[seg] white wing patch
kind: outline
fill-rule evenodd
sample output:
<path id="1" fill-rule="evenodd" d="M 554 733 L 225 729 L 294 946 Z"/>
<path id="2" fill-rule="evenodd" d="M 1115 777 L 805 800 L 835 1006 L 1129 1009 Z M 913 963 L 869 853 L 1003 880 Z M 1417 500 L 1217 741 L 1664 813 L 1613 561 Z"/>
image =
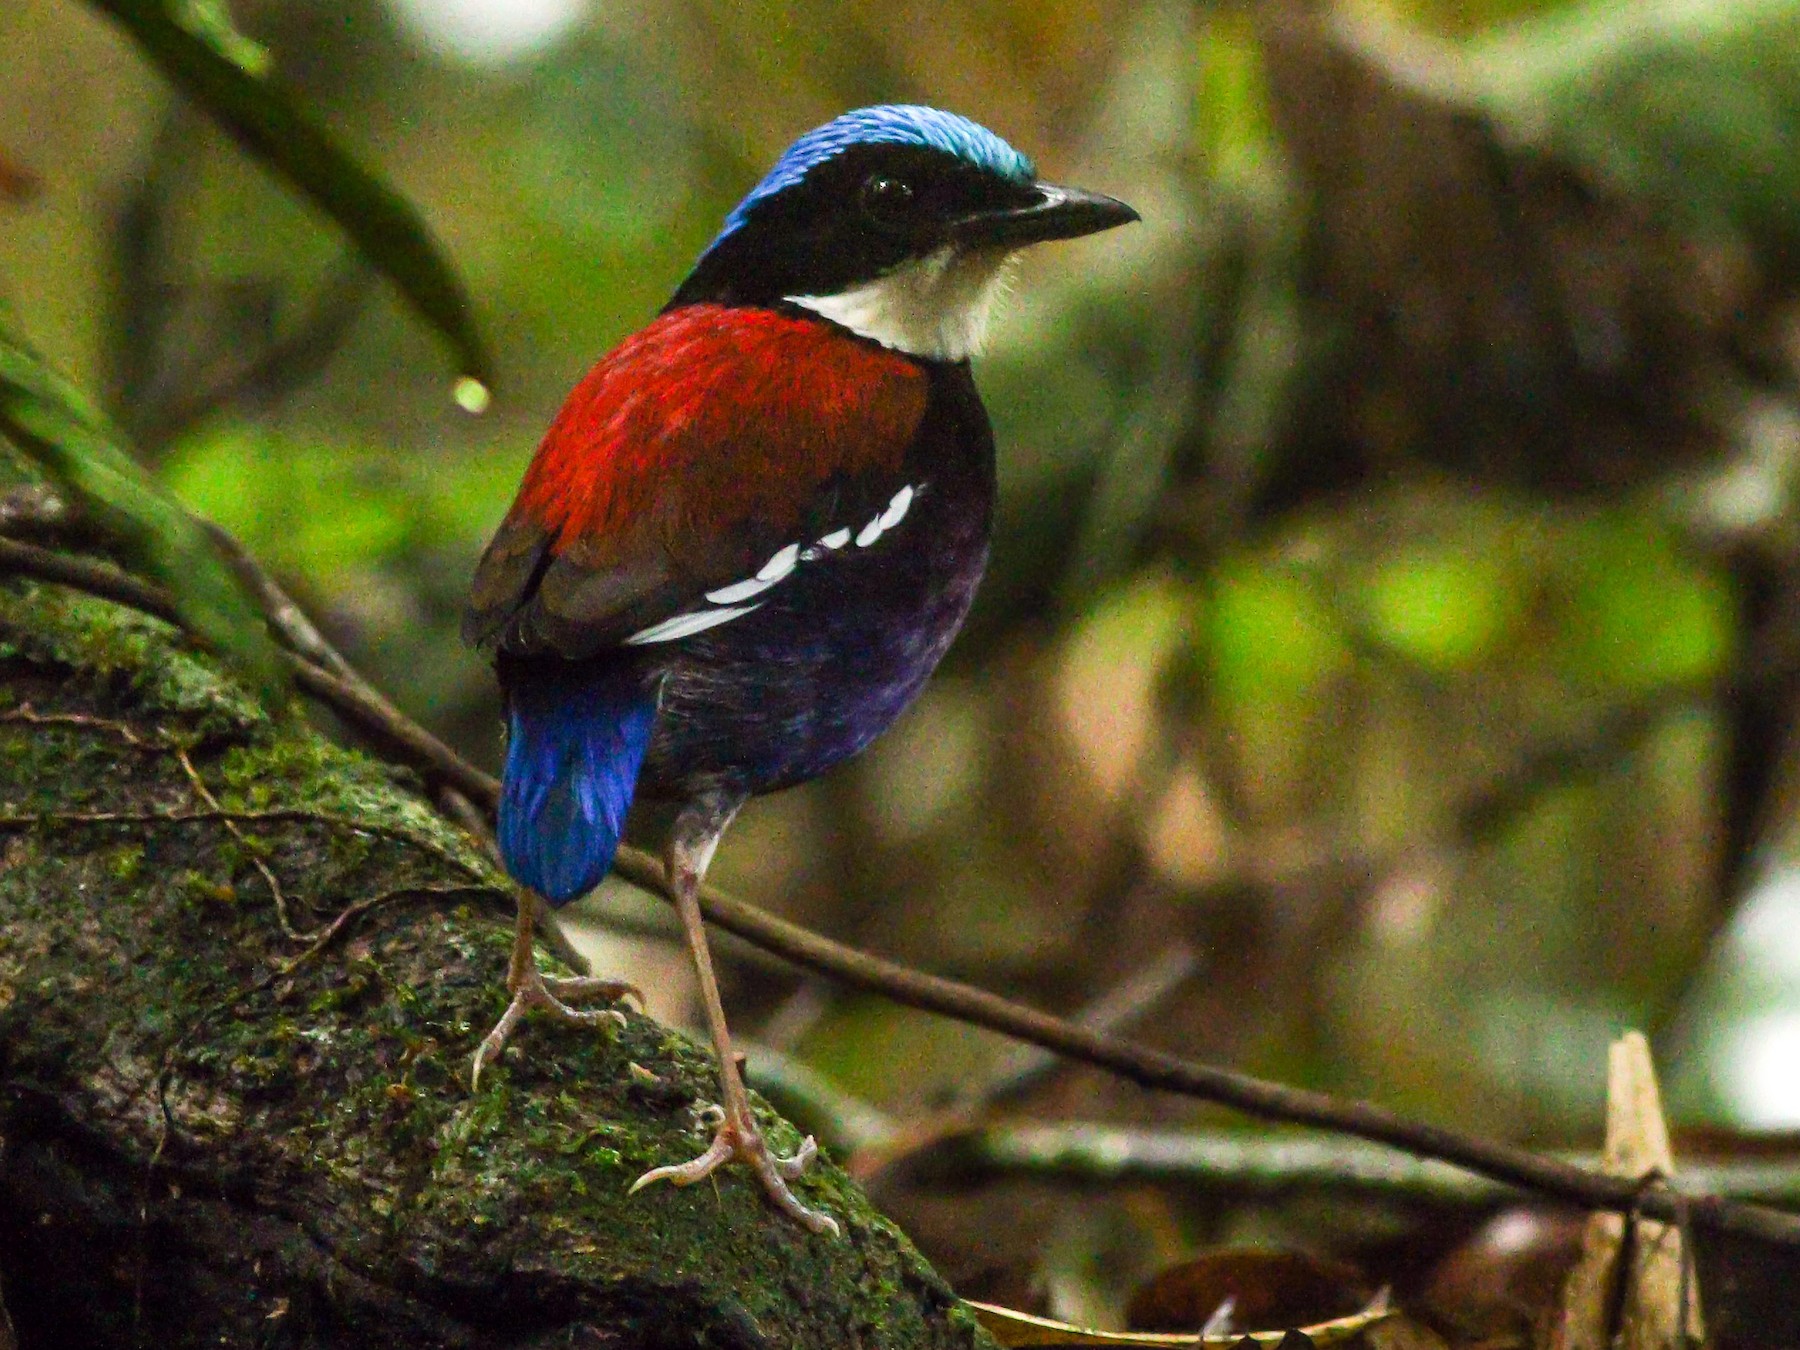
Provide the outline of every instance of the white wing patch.
<path id="1" fill-rule="evenodd" d="M 857 548 L 867 548 L 903 520 L 916 496 L 916 489 L 908 484 L 897 491 L 885 508 L 854 533 L 849 527 L 837 528 L 803 549 L 799 543 L 790 543 L 772 555 L 752 577 L 706 592 L 704 597 L 712 607 L 681 613 L 625 637 L 623 645 L 642 645 L 678 640 L 734 620 L 761 607 L 757 604 L 740 604 L 770 589 L 793 573 L 800 563 L 813 561 L 827 552 L 843 549 L 853 538 Z"/>
<path id="2" fill-rule="evenodd" d="M 624 640 L 624 645 L 637 645 L 676 640 L 722 624 L 757 609 L 758 605 L 726 607 L 679 614 L 633 634 Z"/>
<path id="3" fill-rule="evenodd" d="M 911 486 L 904 486 L 895 495 L 878 519 L 880 529 L 884 532 L 892 528 L 902 520 L 909 509 L 915 493 Z"/>
<path id="4" fill-rule="evenodd" d="M 717 604 L 728 605 L 753 596 L 776 584 L 794 570 L 800 555 L 800 545 L 789 544 L 772 556 L 752 578 L 706 593 L 704 598 Z"/>
<path id="5" fill-rule="evenodd" d="M 851 540 L 852 531 L 846 527 L 834 531 L 822 537 L 800 554 L 800 561 L 813 561 L 827 551 L 834 551 L 841 548 Z"/>
<path id="6" fill-rule="evenodd" d="M 914 495 L 913 487 L 907 486 L 898 491 L 885 509 L 870 520 L 855 536 L 855 543 L 860 548 L 870 547 L 883 534 L 899 523 L 907 513 Z"/>

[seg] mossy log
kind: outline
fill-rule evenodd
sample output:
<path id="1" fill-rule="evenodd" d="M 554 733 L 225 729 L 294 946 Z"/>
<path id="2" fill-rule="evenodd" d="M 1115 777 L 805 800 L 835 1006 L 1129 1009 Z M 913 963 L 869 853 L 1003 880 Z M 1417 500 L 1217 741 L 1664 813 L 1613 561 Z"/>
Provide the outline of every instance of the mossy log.
<path id="1" fill-rule="evenodd" d="M 844 1237 L 816 1237 L 776 1213 L 738 1170 L 691 1189 L 625 1193 L 643 1169 L 691 1156 L 706 1140 L 690 1107 L 715 1091 L 709 1056 L 684 1038 L 633 1012 L 623 1032 L 586 1033 L 531 1020 L 476 1093 L 468 1088 L 469 1055 L 502 1008 L 511 897 L 483 853 L 430 810 L 404 774 L 326 742 L 298 717 L 269 717 L 210 661 L 157 621 L 66 590 L 13 580 L 0 588 L 0 1278 L 23 1345 L 965 1347 L 991 1344 L 908 1243 L 828 1161 L 800 1184 L 805 1201 L 838 1217 Z M 796 1132 L 768 1113 L 771 1141 L 791 1150 Z"/>

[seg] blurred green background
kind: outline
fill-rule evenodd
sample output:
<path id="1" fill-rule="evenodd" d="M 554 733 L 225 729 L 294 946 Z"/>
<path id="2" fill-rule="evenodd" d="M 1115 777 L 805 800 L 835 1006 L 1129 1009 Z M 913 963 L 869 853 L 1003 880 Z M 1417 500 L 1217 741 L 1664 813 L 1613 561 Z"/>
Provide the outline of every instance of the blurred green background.
<path id="1" fill-rule="evenodd" d="M 1651 1031 L 1681 1121 L 1800 1128 L 1800 883 L 1785 869 L 1797 615 L 1792 467 L 1800 440 L 1800 5 L 1789 3 L 1174 3 L 768 4 L 686 0 L 341 0 L 232 7 L 299 99 L 420 206 L 469 286 L 500 369 L 492 411 L 459 413 L 442 347 L 384 287 L 344 268 L 342 237 L 178 97 L 107 22 L 76 0 L 10 0 L 0 19 L 0 298 L 35 344 L 110 406 L 168 485 L 270 562 L 363 671 L 481 763 L 496 763 L 500 729 L 490 674 L 455 634 L 469 571 L 560 398 L 593 360 L 656 311 L 739 195 L 794 135 L 858 103 L 924 100 L 974 116 L 1035 156 L 1043 173 L 1133 201 L 1143 225 L 1032 254 L 978 375 L 1000 437 L 1004 503 L 993 571 L 968 632 L 918 706 L 864 759 L 821 782 L 753 805 L 728 839 L 715 875 L 739 893 L 847 941 L 1069 1012 L 1177 951 L 1192 971 L 1145 1010 L 1132 1034 L 1188 1054 L 1380 1101 L 1467 1129 L 1560 1143 L 1595 1138 L 1608 1040 L 1632 1025 Z M 904 1117 L 1005 1071 L 1010 1049 L 987 1034 L 802 980 L 727 945 L 728 1004 L 741 1028 Z M 685 959 L 659 906 L 612 888 L 581 907 L 580 939 L 676 1022 L 696 1013 Z M 1225 1122 L 1086 1072 L 1060 1073 L 1017 1108 L 1044 1115 Z M 1007 1257 L 914 1220 L 965 1293 L 1008 1287 Z M 1038 1257 L 1099 1222 L 1088 1208 L 1038 1227 Z M 1140 1196 L 1107 1222 L 1167 1235 L 1192 1217 L 1146 1217 Z M 1066 1263 L 1046 1302 L 1089 1313 Z"/>

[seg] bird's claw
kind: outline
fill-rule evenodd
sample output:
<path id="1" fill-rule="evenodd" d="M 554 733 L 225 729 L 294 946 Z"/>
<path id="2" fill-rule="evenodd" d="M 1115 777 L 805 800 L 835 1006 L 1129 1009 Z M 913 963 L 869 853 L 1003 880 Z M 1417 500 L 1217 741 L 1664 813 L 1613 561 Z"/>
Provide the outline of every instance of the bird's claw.
<path id="1" fill-rule="evenodd" d="M 736 1155 L 736 1147 L 722 1127 L 705 1152 L 684 1163 L 657 1167 L 646 1172 L 636 1179 L 627 1192 L 631 1195 L 656 1182 L 665 1180 L 678 1187 L 690 1185 L 701 1180 Z"/>
<path id="2" fill-rule="evenodd" d="M 643 995 L 637 987 L 629 982 L 593 977 L 562 977 L 539 973 L 538 982 L 552 1000 L 565 1004 L 585 1000 L 616 1002 L 628 997 L 643 1006 Z M 563 1012 L 571 1012 L 575 1010 L 564 1007 Z"/>
<path id="3" fill-rule="evenodd" d="M 531 1009 L 540 1009 L 555 1019 L 571 1025 L 593 1027 L 612 1020 L 622 1029 L 628 1024 L 625 1015 L 614 1009 L 584 1009 L 569 1006 L 565 999 L 598 999 L 617 1000 L 629 994 L 642 1000 L 638 990 L 628 983 L 588 977 L 571 978 L 546 976 L 534 969 L 515 989 L 509 1006 L 475 1052 L 471 1070 L 471 1091 L 477 1090 L 483 1068 L 501 1053 L 517 1024 Z"/>
<path id="4" fill-rule="evenodd" d="M 774 1155 L 754 1123 L 734 1121 L 729 1114 L 714 1106 L 704 1114 L 718 1111 L 720 1116 L 712 1142 L 704 1152 L 687 1162 L 651 1169 L 638 1178 L 629 1189 L 630 1195 L 656 1182 L 665 1180 L 676 1186 L 686 1186 L 702 1180 L 724 1164 L 735 1159 L 746 1162 L 756 1174 L 774 1205 L 815 1233 L 839 1234 L 840 1228 L 832 1217 L 803 1205 L 786 1183 L 804 1175 L 819 1153 L 816 1141 L 809 1134 L 792 1157 Z"/>
<path id="5" fill-rule="evenodd" d="M 776 1171 L 784 1178 L 790 1180 L 797 1180 L 808 1171 L 818 1154 L 818 1147 L 813 1135 L 807 1135 L 793 1155 L 785 1158 L 771 1154 L 770 1159 Z"/>

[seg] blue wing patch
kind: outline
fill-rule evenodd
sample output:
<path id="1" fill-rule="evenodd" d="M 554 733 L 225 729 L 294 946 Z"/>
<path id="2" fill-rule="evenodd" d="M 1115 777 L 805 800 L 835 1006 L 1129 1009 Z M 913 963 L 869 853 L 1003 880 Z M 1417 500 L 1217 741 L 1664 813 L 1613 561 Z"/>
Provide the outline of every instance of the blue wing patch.
<path id="1" fill-rule="evenodd" d="M 586 894 L 600 883 L 612 863 L 649 741 L 656 708 L 656 693 L 630 668 L 545 686 L 533 683 L 510 691 L 507 755 L 498 818 L 500 851 L 510 874 L 557 906 Z"/>

